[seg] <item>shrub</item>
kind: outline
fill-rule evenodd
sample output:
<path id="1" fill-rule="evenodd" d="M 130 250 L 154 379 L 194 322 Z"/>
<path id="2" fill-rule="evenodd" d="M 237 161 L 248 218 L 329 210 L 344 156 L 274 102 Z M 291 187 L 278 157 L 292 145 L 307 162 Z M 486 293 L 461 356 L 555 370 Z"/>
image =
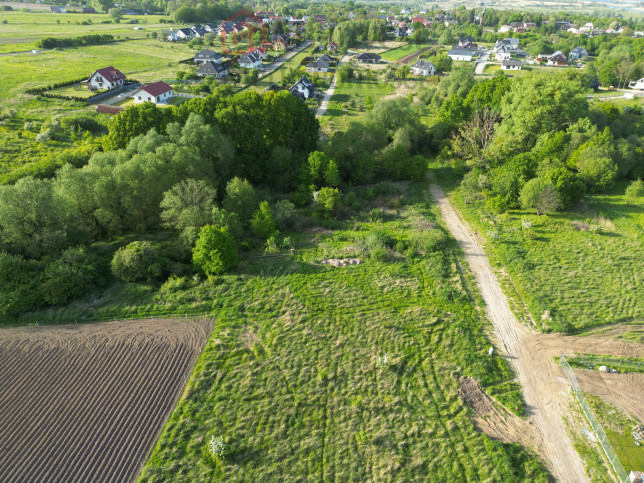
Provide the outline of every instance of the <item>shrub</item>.
<path id="1" fill-rule="evenodd" d="M 82 295 L 86 290 L 94 285 L 98 274 L 95 259 L 87 254 L 83 247 L 66 249 L 60 257 L 47 266 L 43 275 L 43 281 L 40 286 L 40 293 L 43 300 L 50 304 L 63 304 L 75 297 Z"/>
<path id="2" fill-rule="evenodd" d="M 319 190 L 316 201 L 318 214 L 324 217 L 330 217 L 334 210 L 341 205 L 341 199 L 339 190 L 336 188 L 332 188 L 324 187 Z"/>
<path id="3" fill-rule="evenodd" d="M 223 207 L 227 210 L 238 214 L 244 224 L 248 222 L 256 209 L 257 203 L 255 191 L 251 184 L 246 180 L 235 177 L 226 184 L 226 196 L 223 202 Z"/>
<path id="4" fill-rule="evenodd" d="M 252 229 L 255 235 L 261 238 L 268 238 L 276 232 L 276 227 L 273 218 L 273 214 L 270 206 L 267 201 L 263 201 L 253 216 L 250 223 Z"/>
<path id="5" fill-rule="evenodd" d="M 161 276 L 161 264 L 157 253 L 150 242 L 146 241 L 135 241 L 117 250 L 111 262 L 111 269 L 114 276 L 119 279 L 127 282 L 131 282 L 145 280 L 150 281 Z"/>
<path id="6" fill-rule="evenodd" d="M 635 202 L 638 197 L 644 196 L 644 182 L 640 179 L 631 182 L 625 191 L 625 196 L 627 203 L 631 204 L 631 203 Z"/>
<path id="7" fill-rule="evenodd" d="M 224 229 L 221 229 L 211 225 L 206 225 L 201 229 L 199 237 L 193 250 L 193 262 L 195 267 L 207 275 L 215 275 L 220 274 L 233 267 L 237 264 L 238 260 L 237 248 L 233 236 Z"/>
<path id="8" fill-rule="evenodd" d="M 273 217 L 276 227 L 281 230 L 284 230 L 292 227 L 295 219 L 296 214 L 295 205 L 291 202 L 287 200 L 280 200 L 273 205 Z"/>
<path id="9" fill-rule="evenodd" d="M 521 205 L 523 209 L 534 208 L 538 215 L 545 213 L 554 211 L 559 208 L 560 204 L 559 196 L 556 190 L 549 181 L 542 178 L 534 178 L 527 182 L 521 191 L 520 198 Z"/>
<path id="10" fill-rule="evenodd" d="M 230 212 L 226 210 L 214 207 L 212 211 L 212 225 L 216 226 L 217 228 L 226 229 L 234 238 L 239 239 L 243 236 L 243 227 L 239 216 L 235 213 Z"/>

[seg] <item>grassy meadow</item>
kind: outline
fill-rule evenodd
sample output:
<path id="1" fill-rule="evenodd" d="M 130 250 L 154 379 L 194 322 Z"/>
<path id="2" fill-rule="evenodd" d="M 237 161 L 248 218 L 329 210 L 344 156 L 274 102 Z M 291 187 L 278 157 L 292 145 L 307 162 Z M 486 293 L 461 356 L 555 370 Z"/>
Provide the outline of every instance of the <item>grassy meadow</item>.
<path id="1" fill-rule="evenodd" d="M 382 53 L 381 56 L 384 59 L 390 61 L 397 61 L 401 58 L 419 51 L 427 47 L 430 44 L 417 44 L 409 43 L 399 47 Z"/>
<path id="2" fill-rule="evenodd" d="M 155 308 L 208 307 L 216 319 L 214 332 L 193 373 L 184 396 L 166 426 L 139 481 L 204 481 L 215 477 L 232 481 L 290 481 L 304 479 L 354 481 L 379 480 L 425 480 L 548 481 L 548 476 L 534 458 L 515 445 L 496 442 L 477 432 L 470 421 L 471 410 L 457 396 L 460 376 L 473 376 L 486 388 L 506 387 L 514 378 L 504 359 L 484 356 L 489 345 L 482 334 L 483 319 L 472 303 L 456 265 L 456 253 L 439 224 L 423 185 L 413 185 L 409 191 L 399 184 L 395 195 L 361 198 L 363 209 L 347 221 L 313 226 L 295 242 L 297 256 L 258 256 L 245 260 L 235 273 L 191 287 L 150 296 Z M 206 453 L 211 436 L 224 437 L 228 454 L 216 465 Z M 338 268 L 320 265 L 321 259 L 361 256 L 365 264 Z M 521 403 L 517 391 L 496 394 L 509 408 Z M 386 241 L 386 250 L 374 248 L 375 239 Z M 414 256 L 411 246 L 424 247 Z"/>
<path id="3" fill-rule="evenodd" d="M 511 210 L 505 215 L 495 215 L 486 211 L 482 202 L 476 200 L 467 204 L 456 186 L 456 179 L 450 169 L 436 166 L 435 172 L 442 185 L 451 190 L 451 199 L 474 229 L 486 240 L 488 254 L 499 269 L 504 269 L 511 276 L 512 284 L 506 279 L 506 293 L 523 300 L 536 323 L 547 331 L 551 330 L 578 333 L 606 324 L 641 324 L 644 320 L 644 272 L 641 267 L 644 253 L 644 198 L 629 205 L 623 195 L 628 182 L 618 181 L 605 193 L 586 196 L 582 202 L 572 209 L 551 215 L 537 216 L 530 210 Z M 528 230 L 522 229 L 522 220 L 529 220 L 533 226 Z"/>

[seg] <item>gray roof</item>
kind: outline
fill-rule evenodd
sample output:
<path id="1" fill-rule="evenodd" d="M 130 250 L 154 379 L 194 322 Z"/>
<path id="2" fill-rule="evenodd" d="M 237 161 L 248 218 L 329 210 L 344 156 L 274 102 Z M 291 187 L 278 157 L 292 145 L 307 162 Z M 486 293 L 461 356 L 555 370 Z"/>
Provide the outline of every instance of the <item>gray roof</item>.
<path id="1" fill-rule="evenodd" d="M 511 67 L 521 66 L 523 65 L 521 61 L 511 60 L 504 60 L 501 62 L 502 66 Z"/>
<path id="2" fill-rule="evenodd" d="M 587 50 L 579 46 L 577 47 L 575 47 L 572 51 L 572 53 L 585 53 L 586 51 Z"/>
<path id="3" fill-rule="evenodd" d="M 215 60 L 220 59 L 222 58 L 221 54 L 218 53 L 212 50 L 206 49 L 204 49 L 200 51 L 195 55 L 195 60 Z"/>
<path id="4" fill-rule="evenodd" d="M 373 53 L 360 53 L 356 58 L 360 60 L 367 60 L 365 59 L 374 60 L 380 60 L 381 56 L 377 54 Z"/>
<path id="5" fill-rule="evenodd" d="M 240 65 L 242 63 L 255 63 L 262 60 L 256 52 L 249 52 L 251 53 L 246 53 L 241 56 L 239 61 Z"/>
<path id="6" fill-rule="evenodd" d="M 219 64 L 210 60 L 203 63 L 197 70 L 197 74 L 209 75 L 213 75 L 220 74 L 228 70 L 226 64 Z"/>
<path id="7" fill-rule="evenodd" d="M 322 60 L 328 63 L 335 61 L 329 55 L 325 54 L 324 54 L 318 58 L 320 59 L 318 60 Z"/>
<path id="8" fill-rule="evenodd" d="M 322 59 L 318 59 L 306 65 L 306 68 L 312 68 L 323 69 L 321 68 L 327 69 L 329 68 L 329 64 L 323 60 Z"/>
<path id="9" fill-rule="evenodd" d="M 434 65 L 430 62 L 425 60 L 421 60 L 419 59 L 413 66 L 413 68 L 424 69 L 435 69 Z"/>
<path id="10" fill-rule="evenodd" d="M 448 51 L 448 55 L 459 55 L 468 56 L 466 55 L 473 56 L 476 52 L 476 50 L 459 47 L 456 46 L 454 47 Z"/>

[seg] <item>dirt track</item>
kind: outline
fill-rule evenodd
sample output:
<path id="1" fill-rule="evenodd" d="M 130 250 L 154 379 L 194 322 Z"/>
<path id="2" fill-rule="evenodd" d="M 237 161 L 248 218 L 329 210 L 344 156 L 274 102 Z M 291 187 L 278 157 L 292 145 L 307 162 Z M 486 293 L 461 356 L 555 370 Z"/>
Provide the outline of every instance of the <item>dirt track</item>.
<path id="1" fill-rule="evenodd" d="M 0 330 L 0 473 L 1 482 L 78 481 L 131 481 L 135 479 L 156 438 L 181 393 L 195 361 L 208 336 L 210 324 L 205 321 L 140 320 L 48 327 L 7 328 Z"/>
<path id="2" fill-rule="evenodd" d="M 488 313 L 495 330 L 495 335 L 498 339 L 497 345 L 504 355 L 508 356 L 522 387 L 527 406 L 528 420 L 535 430 L 535 444 L 549 470 L 558 481 L 576 483 L 584 480 L 585 471 L 581 459 L 573 448 L 572 443 L 562 422 L 562 417 L 566 410 L 567 400 L 565 394 L 568 386 L 562 372 L 544 352 L 530 350 L 529 339 L 534 336 L 530 331 L 519 324 L 511 310 L 485 254 L 468 226 L 460 220 L 448 202 L 443 190 L 436 184 L 432 182 L 430 186 L 431 193 L 440 208 L 447 227 L 460 246 L 476 280 L 480 292 L 487 306 Z"/>

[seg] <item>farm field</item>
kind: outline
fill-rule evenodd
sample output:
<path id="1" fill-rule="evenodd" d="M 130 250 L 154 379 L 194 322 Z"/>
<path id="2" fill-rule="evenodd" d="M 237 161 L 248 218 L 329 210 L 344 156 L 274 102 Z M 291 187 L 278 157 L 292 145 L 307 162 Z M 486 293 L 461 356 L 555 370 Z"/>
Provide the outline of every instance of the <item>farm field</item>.
<path id="1" fill-rule="evenodd" d="M 506 216 L 496 216 L 486 211 L 480 200 L 466 204 L 450 173 L 450 169 L 437 167 L 435 172 L 445 187 L 453 189 L 451 199 L 467 220 L 487 241 L 488 254 L 497 266 L 507 268 L 515 287 L 507 287 L 506 294 L 515 290 L 527 306 L 534 320 L 546 331 L 555 330 L 573 333 L 580 333 L 599 326 L 616 323 L 637 325 L 644 323 L 644 273 L 641 268 L 644 257 L 644 198 L 628 205 L 624 196 L 627 181 L 616 182 L 607 193 L 590 195 L 574 209 L 548 216 L 538 216 L 529 211 L 510 210 Z M 524 237 L 521 225 L 523 218 L 533 222 L 534 236 Z M 595 233 L 589 229 L 591 225 L 599 227 Z"/>
<path id="2" fill-rule="evenodd" d="M 204 345 L 211 327 L 207 321 L 170 320 L 138 320 L 49 327 L 4 328 L 0 330 L 0 377 L 3 382 L 0 392 L 0 439 L 3 448 L 0 454 L 0 480 L 4 482 L 37 481 L 126 481 L 134 479 L 183 388 L 197 357 Z"/>
<path id="3" fill-rule="evenodd" d="M 226 480 L 282 481 L 300 479 L 355 481 L 378 480 L 413 481 L 433 476 L 437 481 L 490 479 L 502 481 L 549 481 L 535 459 L 515 445 L 491 440 L 475 430 L 470 418 L 476 414 L 458 395 L 465 375 L 476 378 L 510 408 L 521 404 L 505 359 L 482 357 L 489 347 L 480 329 L 485 323 L 472 304 L 456 265 L 455 255 L 434 214 L 421 183 L 406 190 L 402 184 L 391 194 L 370 199 L 352 221 L 312 227 L 297 243 L 297 256 L 259 256 L 243 265 L 243 275 L 225 275 L 217 285 L 204 284 L 165 297 L 167 304 L 181 305 L 216 301 L 217 326 L 194 372 L 185 397 L 174 412 L 141 476 L 139 481 L 204 481 L 215 477 Z M 228 452 L 218 466 L 207 457 L 207 447 L 212 437 L 223 437 Z M 361 265 L 334 268 L 320 263 L 323 259 L 357 257 L 367 260 Z M 413 257 L 403 246 L 424 242 L 424 253 Z M 368 246 L 381 252 L 364 257 Z M 390 248 L 375 248 L 383 240 Z"/>

